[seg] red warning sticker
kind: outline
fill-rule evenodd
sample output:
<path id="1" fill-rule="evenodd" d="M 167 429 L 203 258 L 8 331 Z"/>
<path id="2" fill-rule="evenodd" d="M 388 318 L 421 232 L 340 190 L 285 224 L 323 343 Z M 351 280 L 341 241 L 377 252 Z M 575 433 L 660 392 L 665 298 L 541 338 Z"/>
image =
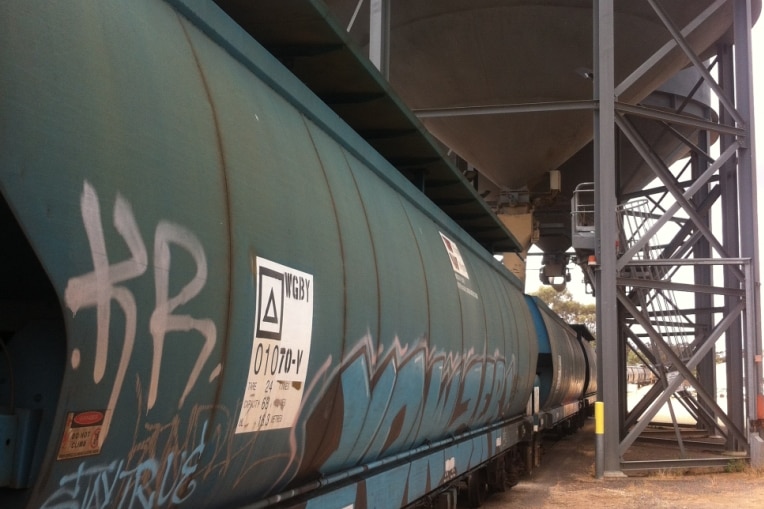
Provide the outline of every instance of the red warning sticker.
<path id="1" fill-rule="evenodd" d="M 90 411 L 74 412 L 68 413 L 67 420 L 57 458 L 59 460 L 80 457 L 95 455 L 99 454 L 101 450 L 100 437 L 105 417 L 105 411 L 101 410 L 88 410 Z"/>

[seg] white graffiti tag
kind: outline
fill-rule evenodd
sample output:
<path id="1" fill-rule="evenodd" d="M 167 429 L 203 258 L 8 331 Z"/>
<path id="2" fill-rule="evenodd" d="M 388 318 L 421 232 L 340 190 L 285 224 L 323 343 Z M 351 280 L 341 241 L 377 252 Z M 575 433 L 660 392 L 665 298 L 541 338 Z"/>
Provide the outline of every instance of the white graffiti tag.
<path id="1" fill-rule="evenodd" d="M 198 330 L 206 340 L 201 352 L 192 370 L 179 403 L 181 407 L 213 350 L 216 340 L 216 327 L 211 319 L 196 319 L 188 315 L 180 315 L 172 314 L 177 307 L 188 302 L 200 292 L 204 286 L 207 278 L 207 266 L 205 252 L 198 240 L 191 232 L 180 226 L 162 221 L 157 226 L 155 237 L 154 262 L 156 287 L 156 307 L 150 318 L 150 329 L 154 342 L 154 353 L 151 380 L 148 398 L 148 409 L 152 408 L 156 400 L 160 366 L 166 333 L 173 331 L 183 331 Z M 169 298 L 170 242 L 182 247 L 192 255 L 196 264 L 197 271 L 194 277 L 176 296 Z"/>
<path id="2" fill-rule="evenodd" d="M 133 293 L 120 283 L 142 276 L 148 269 L 147 251 L 130 205 L 120 194 L 116 196 L 113 213 L 113 224 L 129 249 L 131 258 L 111 264 L 108 257 L 98 195 L 92 185 L 86 180 L 80 202 L 83 222 L 89 243 L 94 271 L 70 279 L 65 290 L 65 303 L 75 316 L 81 309 L 95 307 L 97 326 L 93 379 L 96 385 L 103 380 L 108 359 L 111 302 L 116 301 L 124 314 L 125 326 L 123 345 L 109 400 L 100 443 L 105 439 L 132 354 L 135 340 L 138 308 Z M 161 220 L 155 231 L 154 266 L 156 304 L 150 319 L 150 330 L 153 340 L 153 354 L 149 387 L 148 410 L 153 407 L 157 398 L 160 371 L 166 333 L 174 331 L 198 331 L 204 337 L 204 342 L 179 401 L 180 408 L 196 382 L 216 343 L 216 326 L 210 318 L 201 319 L 174 313 L 179 306 L 187 303 L 201 291 L 207 281 L 207 262 L 203 246 L 195 235 L 185 227 Z M 171 260 L 170 244 L 178 246 L 190 254 L 196 266 L 196 271 L 192 279 L 173 297 L 168 296 Z M 79 368 L 81 353 L 78 348 L 72 351 L 71 365 L 75 369 Z M 210 381 L 221 371 L 219 365 L 213 369 Z"/>
<path id="3" fill-rule="evenodd" d="M 126 288 L 115 284 L 137 277 L 144 273 L 147 267 L 147 253 L 130 206 L 121 195 L 117 195 L 113 216 L 114 226 L 125 241 L 132 255 L 130 259 L 110 265 L 107 254 L 98 198 L 94 189 L 89 183 L 85 182 L 80 202 L 83 221 L 90 245 L 94 269 L 91 273 L 70 279 L 65 290 L 65 302 L 74 315 L 81 309 L 95 306 L 97 311 L 97 334 L 93 376 L 95 383 L 100 383 L 104 374 L 108 356 L 109 330 L 111 301 L 115 300 L 121 307 L 125 316 L 125 332 L 122 353 L 109 401 L 102 432 L 99 438 L 100 446 L 107 435 L 111 419 L 111 411 L 115 407 L 132 351 L 136 333 L 137 309 L 133 294 Z M 79 364 L 79 349 L 73 355 Z"/>

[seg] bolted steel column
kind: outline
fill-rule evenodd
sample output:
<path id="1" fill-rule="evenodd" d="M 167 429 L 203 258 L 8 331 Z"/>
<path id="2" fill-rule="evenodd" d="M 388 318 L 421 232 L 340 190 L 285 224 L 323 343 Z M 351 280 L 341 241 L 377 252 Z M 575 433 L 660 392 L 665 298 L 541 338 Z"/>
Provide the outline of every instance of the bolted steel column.
<path id="1" fill-rule="evenodd" d="M 389 67 L 390 61 L 389 57 L 390 17 L 390 4 L 391 0 L 370 0 L 370 21 L 369 44 L 369 57 L 371 61 L 385 78 L 389 81 Z"/>
<path id="2" fill-rule="evenodd" d="M 745 429 L 743 390 L 743 357 L 741 320 L 737 320 L 726 333 L 727 416 L 740 429 Z M 732 159 L 721 168 L 720 175 L 723 237 L 724 249 L 729 257 L 739 257 L 740 232 L 738 218 L 738 160 Z M 732 99 L 735 94 L 735 70 L 732 47 L 727 44 L 720 44 L 717 51 L 719 58 L 719 80 L 723 91 Z M 740 288 L 740 282 L 736 275 L 732 274 L 731 267 L 724 267 L 724 288 Z M 720 123 L 730 125 L 735 122 L 731 111 L 720 105 Z M 727 451 L 741 451 L 745 445 L 739 442 L 734 436 L 730 435 L 727 444 Z M 736 141 L 734 136 L 722 134 L 719 139 L 722 152 Z M 724 311 L 727 316 L 737 300 L 730 297 L 725 297 Z"/>
<path id="3" fill-rule="evenodd" d="M 707 338 L 713 327 L 713 317 L 711 309 L 713 305 L 713 295 L 705 293 L 695 293 L 695 299 L 696 317 L 695 321 L 697 325 L 695 342 Z M 709 393 L 716 394 L 716 366 L 714 349 L 698 364 L 698 380 Z M 708 167 L 708 160 L 705 155 L 710 151 L 709 132 L 704 131 L 699 133 L 698 147 L 703 153 L 694 152 L 691 157 L 692 171 L 692 180 L 698 180 Z M 710 286 L 713 284 L 712 266 L 699 264 L 694 267 L 694 284 Z M 693 249 L 694 257 L 700 259 L 711 259 L 711 250 L 709 240 L 702 237 L 696 243 Z M 707 184 L 697 192 L 693 198 L 693 204 L 700 209 L 704 201 L 708 199 L 709 194 Z M 709 213 L 706 211 L 701 214 L 706 225 L 710 227 Z M 704 400 L 698 403 L 708 411 L 710 410 Z M 705 427 L 704 421 L 698 420 L 697 427 Z M 707 432 L 714 433 L 714 429 L 708 428 Z"/>
<path id="4" fill-rule="evenodd" d="M 602 442 L 603 451 L 595 458 L 605 463 L 595 468 L 605 476 L 623 475 L 620 470 L 619 443 L 619 397 L 618 384 L 619 348 L 616 285 L 616 242 L 618 235 L 616 219 L 615 121 L 614 72 L 614 17 L 613 0 L 594 0 L 594 38 L 594 99 L 599 103 L 594 115 L 594 160 L 596 241 L 595 250 L 598 267 L 595 274 L 596 290 L 598 353 L 598 365 L 601 369 L 598 400 L 604 403 L 604 430 Z"/>
<path id="5" fill-rule="evenodd" d="M 747 304 L 746 315 L 748 325 L 745 334 L 747 383 L 746 388 L 748 395 L 747 414 L 749 422 L 756 421 L 764 412 L 758 405 L 761 400 L 758 396 L 762 394 L 761 371 L 761 321 L 759 247 L 757 216 L 757 186 L 755 170 L 755 144 L 753 106 L 751 35 L 752 17 L 750 0 L 734 0 L 734 31 L 737 108 L 747 126 L 747 141 L 738 151 L 738 181 L 740 220 L 740 252 L 742 257 L 751 259 L 752 267 L 751 273 L 754 281 L 749 283 L 753 289 Z"/>

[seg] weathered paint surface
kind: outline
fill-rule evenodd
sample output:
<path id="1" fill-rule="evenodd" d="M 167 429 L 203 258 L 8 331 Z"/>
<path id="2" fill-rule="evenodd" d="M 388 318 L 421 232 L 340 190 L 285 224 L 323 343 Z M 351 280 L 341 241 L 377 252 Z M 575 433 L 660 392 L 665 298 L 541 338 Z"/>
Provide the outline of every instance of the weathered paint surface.
<path id="1" fill-rule="evenodd" d="M 249 503 L 398 454 L 520 415 L 532 386 L 537 349 L 530 316 L 516 281 L 437 210 L 270 57 L 211 6 L 204 6 L 209 25 L 188 19 L 163 1 L 65 3 L 3 2 L 0 17 L 14 24 L 0 27 L 0 109 L 3 113 L 0 146 L 1 191 L 40 259 L 61 302 L 66 328 L 66 366 L 49 442 L 39 442 L 42 467 L 28 507 L 159 507 Z M 408 468 L 387 471 L 346 495 L 361 505 L 391 483 L 401 487 L 400 500 L 410 500 L 484 460 L 499 447 L 500 430 L 487 431 L 443 448 Z M 262 286 L 263 266 L 283 276 L 290 299 L 311 305 L 296 313 L 281 308 L 274 281 Z M 103 412 L 103 421 L 93 419 L 86 435 L 72 426 L 70 416 Z M 241 432 L 244 402 L 257 400 L 261 413 Z M 309 320 L 308 338 L 274 338 L 277 329 L 304 335 L 306 329 L 288 320 Z M 300 396 L 272 397 L 271 392 L 288 386 Z M 271 377 L 260 380 L 259 363 L 266 361 Z M 277 423 L 264 415 L 285 415 L 288 404 L 292 413 Z M 411 474 L 415 467 L 429 473 L 427 479 Z"/>

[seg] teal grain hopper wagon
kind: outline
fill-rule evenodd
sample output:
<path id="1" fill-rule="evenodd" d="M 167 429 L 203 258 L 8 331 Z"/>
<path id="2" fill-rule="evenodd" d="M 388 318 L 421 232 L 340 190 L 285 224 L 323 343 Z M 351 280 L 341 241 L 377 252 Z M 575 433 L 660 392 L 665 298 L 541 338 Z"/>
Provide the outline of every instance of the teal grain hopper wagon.
<path id="1" fill-rule="evenodd" d="M 525 298 L 521 282 L 494 259 L 493 253 L 523 250 L 408 109 L 363 57 L 334 19 L 342 10 L 316 1 L 257 2 L 166 0 L 40 2 L 0 1 L 0 220 L 4 238 L 0 280 L 0 434 L 0 507 L 395 507 L 436 502 L 454 508 L 459 487 L 476 506 L 488 489 L 504 489 L 534 450 L 535 428 L 575 427 L 587 411 L 596 389 L 594 358 L 575 332 L 540 304 Z M 347 55 L 362 77 L 345 67 L 302 65 L 306 48 L 319 55 Z M 383 106 L 355 110 L 363 93 L 336 90 L 340 81 L 366 86 Z M 588 142 L 588 135 L 561 148 L 550 163 L 562 164 Z M 479 153 L 490 169 L 497 157 L 466 141 L 453 143 L 466 154 Z M 402 171 L 396 154 L 431 165 L 428 173 Z M 403 119 L 405 126 L 387 130 L 358 127 L 388 118 Z M 445 141 L 464 127 L 433 122 L 429 127 Z M 418 158 L 404 152 L 414 147 L 430 155 Z M 668 77 L 683 66 L 678 63 L 661 71 Z"/>

